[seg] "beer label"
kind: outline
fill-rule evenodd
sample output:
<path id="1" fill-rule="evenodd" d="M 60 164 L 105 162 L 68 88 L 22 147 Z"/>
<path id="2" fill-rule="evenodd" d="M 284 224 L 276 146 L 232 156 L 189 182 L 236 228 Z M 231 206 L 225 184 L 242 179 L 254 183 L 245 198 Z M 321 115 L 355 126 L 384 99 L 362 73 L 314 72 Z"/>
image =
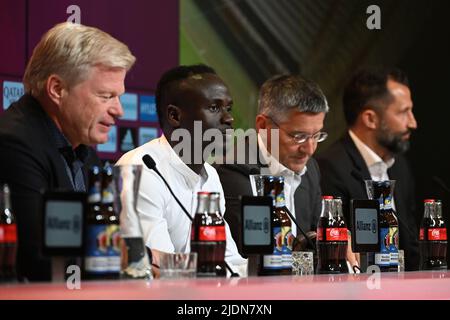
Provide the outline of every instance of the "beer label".
<path id="1" fill-rule="evenodd" d="M 275 227 L 273 228 L 274 240 L 274 253 L 279 252 L 277 253 L 281 254 L 283 247 L 283 239 L 282 234 L 281 227 Z"/>
<path id="2" fill-rule="evenodd" d="M 380 228 L 380 235 L 379 233 L 380 241 L 380 252 L 375 254 L 375 264 L 380 266 L 387 267 L 389 266 L 391 261 L 390 244 L 390 239 L 389 228 Z"/>
<path id="3" fill-rule="evenodd" d="M 283 239 L 282 252 L 282 262 L 283 268 L 288 269 L 292 268 L 292 246 L 294 238 L 292 234 L 292 230 L 290 226 L 284 226 L 286 227 L 281 227 L 281 231 Z"/>
<path id="4" fill-rule="evenodd" d="M 425 233 L 424 228 L 420 228 L 419 236 L 419 240 L 425 240 Z"/>
<path id="5" fill-rule="evenodd" d="M 263 268 L 265 269 L 278 270 L 283 269 L 283 259 L 282 255 L 283 243 L 282 232 L 281 227 L 275 227 L 273 228 L 274 238 L 274 247 L 272 255 L 264 255 L 263 258 Z"/>
<path id="6" fill-rule="evenodd" d="M 292 267 L 292 253 L 284 254 L 283 252 L 282 257 L 282 265 L 284 269 L 291 269 Z"/>
<path id="7" fill-rule="evenodd" d="M 199 229 L 199 241 L 226 241 L 225 226 L 200 226 Z"/>
<path id="8" fill-rule="evenodd" d="M 325 233 L 326 241 L 348 241 L 348 237 L 347 228 L 326 228 Z"/>
<path id="9" fill-rule="evenodd" d="M 387 209 L 392 209 L 392 197 L 390 196 L 386 196 L 386 198 L 384 200 L 384 207 L 385 211 Z"/>
<path id="10" fill-rule="evenodd" d="M 107 225 L 87 225 L 87 236 L 85 256 L 85 269 L 87 272 L 99 274 L 107 273 L 109 271 L 108 254 L 107 256 L 108 246 L 108 236 L 106 231 Z"/>
<path id="11" fill-rule="evenodd" d="M 375 253 L 375 264 L 379 266 L 386 267 L 390 266 L 390 260 L 391 258 L 389 253 Z"/>
<path id="12" fill-rule="evenodd" d="M 398 261 L 398 254 L 399 242 L 398 231 L 398 227 L 390 227 L 389 230 L 389 242 L 390 262 L 390 266 L 394 266 L 397 267 L 399 262 Z"/>
<path id="13" fill-rule="evenodd" d="M 16 243 L 17 241 L 17 229 L 16 224 L 0 224 L 0 243 Z"/>
<path id="14" fill-rule="evenodd" d="M 121 249 L 121 243 L 120 230 L 119 225 L 112 224 L 107 226 L 106 228 L 107 240 L 107 244 L 108 268 L 110 272 L 120 272 L 121 267 L 120 263 Z"/>
<path id="15" fill-rule="evenodd" d="M 275 254 L 271 255 L 264 255 L 263 260 L 263 267 L 264 269 L 279 270 L 283 269 L 283 265 L 282 256 L 278 254 Z"/>
<path id="16" fill-rule="evenodd" d="M 288 250 L 291 252 L 293 248 L 293 243 L 295 238 L 293 234 L 292 235 L 292 231 L 291 227 L 282 227 L 283 241 L 283 245 L 286 246 L 287 250 Z"/>
<path id="17" fill-rule="evenodd" d="M 391 252 L 390 255 L 390 266 L 398 266 L 399 262 L 399 256 L 398 251 L 395 253 Z"/>
<path id="18" fill-rule="evenodd" d="M 277 208 L 281 208 L 285 206 L 285 197 L 283 192 L 279 194 L 276 197 L 276 206 Z"/>
<path id="19" fill-rule="evenodd" d="M 108 261 L 107 257 L 97 256 L 93 256 L 91 257 L 85 257 L 85 271 L 90 273 L 99 274 L 104 274 L 109 272 L 108 267 Z"/>
<path id="20" fill-rule="evenodd" d="M 398 251 L 399 246 L 399 242 L 398 227 L 389 227 L 389 232 L 386 245 L 389 245 L 389 249 L 391 252 Z"/>
<path id="21" fill-rule="evenodd" d="M 106 188 L 108 189 L 104 189 L 102 195 L 102 203 L 109 204 L 114 202 L 114 197 L 113 190 L 110 189 L 112 188 Z"/>
<path id="22" fill-rule="evenodd" d="M 447 235 L 446 228 L 429 228 L 428 231 L 428 240 L 431 241 L 443 241 L 447 240 Z"/>

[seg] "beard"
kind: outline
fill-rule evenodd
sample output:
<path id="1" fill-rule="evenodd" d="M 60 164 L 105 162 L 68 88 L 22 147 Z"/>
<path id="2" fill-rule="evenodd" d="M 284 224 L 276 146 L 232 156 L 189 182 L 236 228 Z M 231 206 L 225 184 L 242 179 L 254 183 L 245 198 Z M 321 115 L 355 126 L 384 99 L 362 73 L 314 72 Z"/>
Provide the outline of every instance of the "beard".
<path id="1" fill-rule="evenodd" d="M 376 137 L 379 144 L 385 148 L 393 154 L 400 154 L 405 152 L 409 149 L 410 145 L 409 139 L 404 139 L 404 136 L 411 133 L 409 129 L 404 132 L 397 133 L 393 132 L 388 128 L 384 122 L 382 122 L 381 127 L 378 132 Z"/>

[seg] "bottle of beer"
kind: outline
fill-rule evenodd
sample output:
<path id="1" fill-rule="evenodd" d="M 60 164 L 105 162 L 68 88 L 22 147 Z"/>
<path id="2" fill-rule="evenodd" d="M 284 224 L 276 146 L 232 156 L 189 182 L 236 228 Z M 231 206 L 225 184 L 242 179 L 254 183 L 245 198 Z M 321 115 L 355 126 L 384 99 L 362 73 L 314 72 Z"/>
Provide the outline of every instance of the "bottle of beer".
<path id="1" fill-rule="evenodd" d="M 17 281 L 16 264 L 17 242 L 17 229 L 15 217 L 11 209 L 10 194 L 10 190 L 8 184 L 2 184 L 0 192 L 0 282 L 13 282 Z"/>
<path id="2" fill-rule="evenodd" d="M 261 275 L 279 275 L 286 271 L 286 269 L 283 269 L 282 258 L 282 254 L 283 244 L 281 226 L 281 220 L 279 215 L 276 209 L 276 199 L 275 176 L 264 176 L 264 195 L 272 197 L 273 201 L 272 224 L 274 240 L 274 246 L 272 254 L 268 255 L 261 255 L 260 267 L 258 274 Z"/>
<path id="3" fill-rule="evenodd" d="M 197 192 L 197 210 L 193 222 L 191 232 L 191 251 L 197 252 L 197 276 L 204 277 L 226 276 L 225 262 L 224 262 L 226 243 L 225 224 L 219 209 L 220 197 L 220 193 Z"/>
<path id="4" fill-rule="evenodd" d="M 115 212 L 114 203 L 114 186 L 113 167 L 108 163 L 106 163 L 103 169 L 102 190 L 102 206 L 101 204 L 102 215 L 105 217 L 107 226 L 106 227 L 107 252 L 108 266 L 107 266 L 109 278 L 113 279 L 117 279 L 120 277 L 121 265 L 121 246 L 120 227 L 118 213 Z"/>
<path id="5" fill-rule="evenodd" d="M 108 239 L 106 229 L 108 221 L 104 213 L 101 209 L 102 194 L 101 171 L 98 166 L 94 166 L 90 169 L 89 176 L 88 199 L 88 209 L 86 221 L 86 241 L 84 261 L 84 279 L 108 279 L 108 258 L 107 254 L 108 246 L 107 247 Z"/>
<path id="6" fill-rule="evenodd" d="M 348 234 L 345 222 L 340 216 L 339 210 L 342 208 L 342 203 L 340 199 L 335 202 L 332 196 L 322 196 L 322 209 L 317 228 L 317 248 L 318 262 L 316 271 L 320 274 L 329 274 L 348 273 L 348 270 L 346 262 L 346 253 L 348 242 Z"/>
<path id="7" fill-rule="evenodd" d="M 447 268 L 446 258 L 447 242 L 447 235 L 445 223 L 442 217 L 442 203 L 440 200 L 426 199 L 424 202 L 424 215 L 421 222 L 419 237 L 421 262 L 421 270 L 441 270 Z"/>
<path id="8" fill-rule="evenodd" d="M 389 181 L 384 181 L 383 185 L 384 195 L 384 205 L 382 210 L 382 214 L 383 218 L 387 225 L 387 232 L 384 236 L 384 240 L 381 245 L 382 245 L 383 250 L 388 250 L 390 258 L 388 270 L 390 272 L 398 272 L 398 268 L 399 262 L 398 258 L 399 242 L 399 235 L 398 220 L 395 212 L 392 205 L 393 189 L 393 182 Z M 383 234 L 385 231 L 383 229 Z"/>
<path id="9" fill-rule="evenodd" d="M 395 181 L 391 180 L 385 181 L 373 181 L 373 199 L 378 200 L 380 206 L 379 215 L 379 231 L 380 251 L 374 254 L 368 255 L 369 265 L 373 264 L 378 266 L 381 272 L 398 272 L 398 267 L 399 263 L 398 259 L 399 239 L 398 222 L 392 203 L 393 190 Z"/>
<path id="10" fill-rule="evenodd" d="M 292 231 L 292 223 L 287 211 L 284 192 L 284 177 L 280 176 L 275 177 L 275 193 L 276 191 L 275 199 L 276 197 L 275 210 L 279 217 L 281 225 L 282 249 L 282 262 L 283 274 L 292 274 L 292 249 L 294 238 Z"/>

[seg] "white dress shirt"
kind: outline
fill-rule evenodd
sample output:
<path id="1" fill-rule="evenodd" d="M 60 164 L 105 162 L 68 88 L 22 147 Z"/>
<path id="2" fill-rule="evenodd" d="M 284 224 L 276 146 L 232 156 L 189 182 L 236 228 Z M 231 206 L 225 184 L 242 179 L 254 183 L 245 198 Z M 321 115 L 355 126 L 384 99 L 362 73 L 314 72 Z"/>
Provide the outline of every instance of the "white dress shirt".
<path id="1" fill-rule="evenodd" d="M 364 160 L 368 168 L 370 174 L 373 181 L 382 181 L 389 180 L 388 169 L 392 167 L 395 162 L 395 158 L 392 158 L 387 161 L 386 162 L 364 143 L 349 129 L 349 134 L 350 136 Z M 393 198 L 392 204 L 395 211 L 395 203 Z"/>
<path id="2" fill-rule="evenodd" d="M 137 164 L 143 165 L 141 180 L 137 200 L 137 211 L 139 215 L 144 235 L 145 243 L 149 248 L 171 253 L 176 252 L 190 252 L 191 222 L 175 200 L 162 180 L 154 171 L 149 169 L 143 164 L 142 157 L 147 154 L 151 155 L 155 162 L 158 170 L 166 180 L 180 201 L 193 218 L 195 214 L 198 191 L 220 192 L 220 212 L 225 213 L 225 199 L 222 187 L 216 170 L 209 164 L 205 162 L 203 175 L 198 175 L 187 166 L 174 151 L 164 136 L 162 136 L 124 154 L 118 161 L 116 165 Z M 246 259 L 242 258 L 238 252 L 236 245 L 231 235 L 229 227 L 226 222 L 226 251 L 225 256 L 228 263 L 237 267 L 238 273 L 242 274 L 246 267 Z M 130 234 L 136 226 L 124 226 L 126 233 Z"/>
<path id="3" fill-rule="evenodd" d="M 294 197 L 296 189 L 300 186 L 302 180 L 302 176 L 306 173 L 307 169 L 306 165 L 300 173 L 296 173 L 283 165 L 274 157 L 269 153 L 265 145 L 262 137 L 258 134 L 258 141 L 260 152 L 265 161 L 269 168 L 262 168 L 261 174 L 268 174 L 278 176 L 283 176 L 285 180 L 284 188 L 284 192 L 285 196 L 286 206 L 291 213 L 296 217 L 295 210 L 295 199 Z M 297 235 L 296 226 L 292 221 L 292 233 L 295 237 Z M 268 170 L 268 172 L 262 170 L 264 169 Z"/>

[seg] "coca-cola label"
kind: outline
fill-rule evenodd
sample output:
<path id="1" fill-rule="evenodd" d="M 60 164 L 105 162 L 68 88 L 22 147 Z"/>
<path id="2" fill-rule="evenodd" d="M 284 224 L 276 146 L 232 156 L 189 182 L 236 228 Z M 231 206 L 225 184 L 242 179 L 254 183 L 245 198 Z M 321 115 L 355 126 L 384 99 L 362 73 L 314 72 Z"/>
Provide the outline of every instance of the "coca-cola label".
<path id="1" fill-rule="evenodd" d="M 17 229 L 16 224 L 7 224 L 9 225 L 4 224 L 0 224 L 0 243 L 16 243 L 17 241 Z"/>
<path id="2" fill-rule="evenodd" d="M 200 226 L 199 229 L 199 241 L 224 241 L 226 240 L 225 227 L 226 226 Z"/>
<path id="3" fill-rule="evenodd" d="M 326 240 L 327 241 L 348 241 L 348 237 L 347 230 L 346 228 L 326 228 L 325 234 Z"/>
<path id="4" fill-rule="evenodd" d="M 442 241 L 447 240 L 447 235 L 446 228 L 429 228 L 428 231 L 428 240 L 433 241 Z"/>

